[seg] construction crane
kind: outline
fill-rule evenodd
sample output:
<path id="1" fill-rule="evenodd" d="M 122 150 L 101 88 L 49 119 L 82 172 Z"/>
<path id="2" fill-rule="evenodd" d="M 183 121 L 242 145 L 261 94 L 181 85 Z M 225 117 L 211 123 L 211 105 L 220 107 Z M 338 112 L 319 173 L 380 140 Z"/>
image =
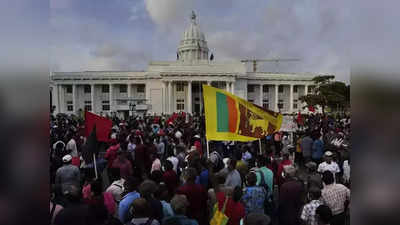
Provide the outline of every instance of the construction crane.
<path id="1" fill-rule="evenodd" d="M 276 69 L 278 68 L 279 62 L 281 62 L 286 61 L 284 62 L 291 61 L 300 61 L 300 59 L 292 58 L 285 59 L 281 58 L 275 58 L 271 59 L 249 59 L 241 60 L 241 62 L 245 63 L 252 62 L 253 64 L 253 72 L 257 72 L 257 62 L 275 62 L 276 64 Z M 276 70 L 275 72 L 277 72 Z"/>

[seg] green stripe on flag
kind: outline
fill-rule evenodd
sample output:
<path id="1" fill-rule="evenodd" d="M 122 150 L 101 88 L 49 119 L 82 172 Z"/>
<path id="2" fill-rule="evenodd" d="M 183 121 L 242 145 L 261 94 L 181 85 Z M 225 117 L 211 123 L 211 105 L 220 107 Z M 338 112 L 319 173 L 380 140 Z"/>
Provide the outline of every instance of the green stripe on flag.
<path id="1" fill-rule="evenodd" d="M 223 94 L 219 92 L 216 92 L 217 113 L 217 131 L 220 132 L 228 132 L 229 130 L 229 114 L 228 110 L 227 99 L 226 95 Z"/>

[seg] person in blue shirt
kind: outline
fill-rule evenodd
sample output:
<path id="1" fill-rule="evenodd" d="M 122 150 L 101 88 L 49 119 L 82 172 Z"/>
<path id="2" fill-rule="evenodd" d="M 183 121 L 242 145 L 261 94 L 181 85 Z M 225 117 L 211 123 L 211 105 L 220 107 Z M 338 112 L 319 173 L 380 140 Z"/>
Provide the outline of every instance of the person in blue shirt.
<path id="1" fill-rule="evenodd" d="M 312 150 L 312 157 L 313 161 L 317 162 L 318 164 L 320 163 L 324 153 L 324 144 L 322 140 L 321 141 L 320 136 L 322 135 L 318 134 L 315 139 L 313 143 Z"/>
<path id="2" fill-rule="evenodd" d="M 124 184 L 125 192 L 127 194 L 123 194 L 123 196 L 119 204 L 118 215 L 120 221 L 124 224 L 130 221 L 130 220 L 132 216 L 129 211 L 132 203 L 136 199 L 140 198 L 140 194 L 136 191 L 140 183 L 139 179 L 138 179 L 134 177 L 129 177 L 125 180 Z"/>
<path id="3" fill-rule="evenodd" d="M 186 215 L 187 208 L 189 207 L 189 201 L 188 201 L 186 196 L 184 195 L 180 195 L 178 194 L 173 197 L 171 201 L 171 206 L 173 210 L 175 215 L 164 218 L 162 222 L 162 225 L 174 225 L 178 224 L 183 225 L 198 225 L 198 223 L 196 220 L 188 218 Z"/>

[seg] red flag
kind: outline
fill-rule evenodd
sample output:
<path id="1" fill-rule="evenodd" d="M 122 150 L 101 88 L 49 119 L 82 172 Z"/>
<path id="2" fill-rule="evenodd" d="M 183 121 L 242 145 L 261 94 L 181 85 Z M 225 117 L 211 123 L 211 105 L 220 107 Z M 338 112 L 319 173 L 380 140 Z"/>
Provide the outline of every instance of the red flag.
<path id="1" fill-rule="evenodd" d="M 110 133 L 112 128 L 112 121 L 104 117 L 99 116 L 95 114 L 85 111 L 85 135 L 87 138 L 90 134 L 94 126 L 96 126 L 96 132 L 97 140 L 100 141 L 104 142 L 108 142 Z"/>
<path id="2" fill-rule="evenodd" d="M 298 112 L 297 120 L 297 124 L 302 125 L 303 125 L 303 119 L 300 112 Z"/>

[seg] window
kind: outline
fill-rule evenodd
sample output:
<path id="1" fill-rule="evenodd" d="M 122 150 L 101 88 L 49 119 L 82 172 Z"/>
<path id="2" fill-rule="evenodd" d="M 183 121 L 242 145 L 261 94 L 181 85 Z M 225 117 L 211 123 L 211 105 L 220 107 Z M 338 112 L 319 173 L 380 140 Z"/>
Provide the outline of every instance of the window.
<path id="1" fill-rule="evenodd" d="M 73 111 L 73 101 L 67 101 L 67 111 Z"/>
<path id="2" fill-rule="evenodd" d="M 105 111 L 109 111 L 110 109 L 110 102 L 108 101 L 102 101 L 102 110 Z"/>
<path id="3" fill-rule="evenodd" d="M 137 92 L 140 93 L 144 93 L 145 91 L 145 85 L 143 84 L 141 84 L 137 86 Z"/>
<path id="4" fill-rule="evenodd" d="M 298 86 L 295 85 L 293 88 L 293 92 L 296 93 L 298 92 Z"/>
<path id="5" fill-rule="evenodd" d="M 268 93 L 269 91 L 269 86 L 268 85 L 264 85 L 263 88 L 263 93 Z"/>
<path id="6" fill-rule="evenodd" d="M 283 93 L 283 85 L 279 85 L 278 87 L 278 91 L 279 93 Z"/>
<path id="7" fill-rule="evenodd" d="M 248 101 L 252 103 L 254 103 L 254 100 L 250 99 Z"/>
<path id="8" fill-rule="evenodd" d="M 284 103 L 283 100 L 279 100 L 278 103 L 278 108 L 282 109 L 284 107 Z"/>
<path id="9" fill-rule="evenodd" d="M 177 99 L 177 110 L 183 111 L 184 109 L 184 99 Z"/>
<path id="10" fill-rule="evenodd" d="M 73 87 L 72 89 L 72 85 L 67 85 L 66 88 L 66 93 L 72 93 Z"/>
<path id="11" fill-rule="evenodd" d="M 248 85 L 247 89 L 248 87 L 248 93 L 253 93 L 254 91 L 254 85 Z"/>
<path id="12" fill-rule="evenodd" d="M 84 107 L 85 111 L 92 111 L 91 101 L 85 101 L 85 106 Z"/>
<path id="13" fill-rule="evenodd" d="M 102 93 L 109 93 L 109 85 L 102 85 Z"/>
<path id="14" fill-rule="evenodd" d="M 268 109 L 269 107 L 269 100 L 268 99 L 264 99 L 263 102 L 263 108 Z"/>
<path id="15" fill-rule="evenodd" d="M 84 85 L 84 93 L 91 93 L 91 86 L 89 85 Z"/>
<path id="16" fill-rule="evenodd" d="M 293 108 L 296 109 L 298 108 L 298 100 L 294 100 L 293 103 Z"/>
<path id="17" fill-rule="evenodd" d="M 120 93 L 127 93 L 127 85 L 123 85 L 123 84 L 119 86 Z"/>
<path id="18" fill-rule="evenodd" d="M 176 86 L 176 91 L 179 92 L 183 92 L 184 90 L 184 84 L 182 83 L 177 83 Z"/>
<path id="19" fill-rule="evenodd" d="M 200 99 L 201 98 L 197 97 L 196 96 L 195 101 L 200 101 Z"/>

